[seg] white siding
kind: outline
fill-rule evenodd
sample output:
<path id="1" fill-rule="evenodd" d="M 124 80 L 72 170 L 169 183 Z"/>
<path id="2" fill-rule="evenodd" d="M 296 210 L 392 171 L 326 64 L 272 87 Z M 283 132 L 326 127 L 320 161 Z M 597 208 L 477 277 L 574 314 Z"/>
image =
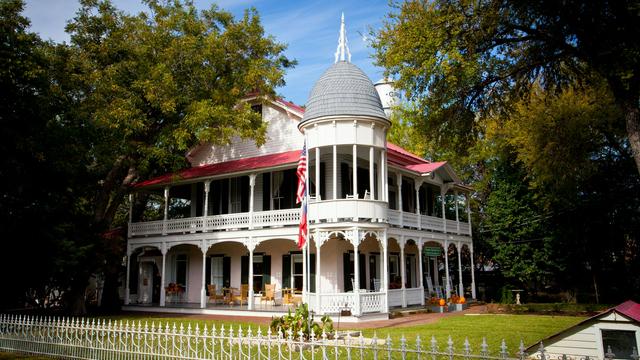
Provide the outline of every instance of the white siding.
<path id="1" fill-rule="evenodd" d="M 640 345 L 640 324 L 631 322 L 627 319 L 614 313 L 600 319 L 597 319 L 569 330 L 544 344 L 549 356 L 554 359 L 563 355 L 579 358 L 588 356 L 594 359 L 603 359 L 604 350 L 602 346 L 602 329 L 615 330 L 628 330 L 636 332 L 636 343 Z"/>
<path id="2" fill-rule="evenodd" d="M 297 127 L 299 119 L 295 117 L 291 117 L 283 110 L 272 105 L 266 104 L 263 107 L 263 120 L 268 123 L 267 131 L 265 144 L 258 148 L 253 140 L 244 140 L 237 137 L 231 140 L 231 145 L 225 146 L 214 146 L 210 144 L 202 144 L 191 152 L 189 160 L 192 166 L 199 166 L 227 161 L 278 153 L 301 149 L 304 141 L 303 134 L 299 131 Z"/>

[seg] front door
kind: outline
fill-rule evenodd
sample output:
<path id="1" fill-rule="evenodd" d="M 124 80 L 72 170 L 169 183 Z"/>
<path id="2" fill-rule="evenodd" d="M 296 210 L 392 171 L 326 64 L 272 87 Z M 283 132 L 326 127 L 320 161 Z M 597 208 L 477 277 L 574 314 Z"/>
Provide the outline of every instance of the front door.
<path id="1" fill-rule="evenodd" d="M 141 261 L 139 268 L 139 288 L 138 292 L 139 296 L 139 302 L 145 304 L 150 304 L 153 299 L 153 292 L 154 266 L 153 262 L 147 261 Z"/>
<path id="2" fill-rule="evenodd" d="M 380 291 L 381 278 L 380 261 L 380 255 L 373 253 L 369 255 L 369 290 L 374 291 Z"/>

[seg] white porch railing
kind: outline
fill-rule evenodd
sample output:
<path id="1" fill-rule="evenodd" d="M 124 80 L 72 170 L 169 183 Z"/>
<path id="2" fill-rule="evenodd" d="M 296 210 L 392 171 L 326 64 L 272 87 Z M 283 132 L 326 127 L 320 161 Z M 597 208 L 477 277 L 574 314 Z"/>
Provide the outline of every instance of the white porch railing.
<path id="1" fill-rule="evenodd" d="M 360 300 L 361 306 L 360 308 L 362 313 L 375 313 L 383 311 L 383 308 L 386 294 L 383 292 L 367 292 L 365 293 L 360 293 Z"/>
<path id="2" fill-rule="evenodd" d="M 299 224 L 300 210 L 297 208 L 280 210 L 264 211 L 249 213 L 249 212 L 177 219 L 130 223 L 129 228 L 129 236 L 142 236 L 166 234 L 175 234 L 234 229 L 247 229 L 253 227 L 286 226 Z M 441 218 L 388 209 L 387 216 L 391 225 L 443 232 L 445 227 Z M 458 233 L 458 227 L 460 234 L 470 234 L 469 223 L 446 220 L 448 233 Z M 328 202 L 320 202 L 318 206 L 323 205 L 349 204 L 372 205 L 380 206 L 379 202 L 360 200 L 356 201 Z M 379 209 L 375 206 L 376 212 L 366 215 L 374 218 L 385 218 Z"/>
<path id="3" fill-rule="evenodd" d="M 402 289 L 389 289 L 388 292 L 388 299 L 389 307 L 398 307 L 402 306 Z"/>
<path id="4" fill-rule="evenodd" d="M 401 226 L 401 212 L 397 210 L 388 209 L 387 212 L 389 220 L 389 224 L 397 226 Z"/>
<path id="5" fill-rule="evenodd" d="M 403 226 L 406 227 L 414 228 L 418 228 L 418 215 L 414 213 L 407 212 L 403 212 Z"/>
<path id="6" fill-rule="evenodd" d="M 422 303 L 422 299 L 424 295 L 424 291 L 422 287 L 418 287 L 420 288 L 406 288 L 405 291 L 405 296 L 407 305 L 419 305 Z"/>
<path id="7" fill-rule="evenodd" d="M 178 219 L 130 223 L 129 226 L 129 236 L 140 236 L 183 233 L 235 229 L 246 229 L 251 227 L 251 212 L 230 214 L 218 215 L 203 217 L 195 217 Z M 257 212 L 253 212 L 253 226 L 258 227 L 275 226 L 296 225 L 299 223 L 300 211 L 298 208 L 289 209 Z"/>
<path id="8" fill-rule="evenodd" d="M 505 340 L 486 339 L 478 346 L 467 341 L 455 344 L 450 335 L 446 343 L 439 343 L 434 336 L 430 339 L 407 339 L 403 336 L 395 342 L 389 336 L 385 339 L 346 336 L 342 339 L 332 333 L 310 334 L 307 339 L 302 333 L 285 332 L 273 332 L 269 329 L 240 327 L 190 324 L 185 328 L 184 323 L 154 322 L 99 320 L 93 319 L 0 315 L 0 350 L 6 352 L 41 355 L 58 358 L 85 359 L 180 359 L 193 360 L 216 359 L 265 359 L 286 359 L 290 360 L 317 359 L 467 359 L 490 360 L 523 360 L 528 358 L 577 360 L 581 357 L 548 353 L 541 342 L 537 349 L 527 352 L 523 341 L 509 349 Z M 604 355 L 606 360 L 617 358 L 609 347 Z M 638 359 L 638 353 L 635 347 L 630 355 L 620 354 L 632 359 Z M 493 349 L 489 348 L 488 342 L 502 345 Z"/>
<path id="9" fill-rule="evenodd" d="M 355 293 L 319 293 L 319 308 L 314 309 L 321 314 L 335 314 L 339 313 L 343 310 L 355 311 L 356 307 L 356 298 Z"/>
<path id="10" fill-rule="evenodd" d="M 281 226 L 297 224 L 299 223 L 300 215 L 300 209 L 294 208 L 290 209 L 268 211 L 256 212 L 254 213 L 253 224 L 254 227 Z"/>
<path id="11" fill-rule="evenodd" d="M 421 225 L 422 229 L 432 230 L 437 231 L 443 231 L 443 220 L 442 218 L 424 215 L 421 215 Z"/>

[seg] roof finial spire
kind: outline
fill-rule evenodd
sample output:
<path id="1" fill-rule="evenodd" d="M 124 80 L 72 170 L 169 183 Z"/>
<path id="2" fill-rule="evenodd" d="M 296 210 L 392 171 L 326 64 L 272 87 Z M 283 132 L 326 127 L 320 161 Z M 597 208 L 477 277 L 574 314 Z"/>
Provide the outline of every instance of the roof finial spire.
<path id="1" fill-rule="evenodd" d="M 344 13 L 342 13 L 341 20 L 340 32 L 338 46 L 335 55 L 335 64 L 339 61 L 344 61 L 351 62 L 351 54 L 348 47 L 348 43 L 346 33 L 344 19 Z M 346 53 L 346 59 L 344 58 Z"/>

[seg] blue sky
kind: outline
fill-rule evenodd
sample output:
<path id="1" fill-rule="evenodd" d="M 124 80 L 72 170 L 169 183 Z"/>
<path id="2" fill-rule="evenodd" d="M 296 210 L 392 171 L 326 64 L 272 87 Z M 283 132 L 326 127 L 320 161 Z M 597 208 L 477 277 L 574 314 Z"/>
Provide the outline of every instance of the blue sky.
<path id="1" fill-rule="evenodd" d="M 314 83 L 333 62 L 339 34 L 340 14 L 344 12 L 348 39 L 353 63 L 360 67 L 374 82 L 382 78 L 382 69 L 374 66 L 372 57 L 373 51 L 360 34 L 366 34 L 368 27 L 379 28 L 385 15 L 390 11 L 387 0 L 357 1 L 314 1 L 240 0 L 219 0 L 218 6 L 240 17 L 245 9 L 252 6 L 258 10 L 266 33 L 272 35 L 280 42 L 288 44 L 287 56 L 298 60 L 298 65 L 287 73 L 285 86 L 277 90 L 284 98 L 300 105 L 304 104 Z M 64 30 L 65 25 L 74 15 L 79 5 L 77 0 L 26 0 L 25 14 L 32 22 L 32 31 L 39 33 L 41 37 L 59 42 L 70 40 Z M 140 1 L 112 0 L 117 7 L 128 12 L 138 12 L 146 8 Z M 195 5 L 202 9 L 210 7 L 212 1 L 194 0 Z"/>

